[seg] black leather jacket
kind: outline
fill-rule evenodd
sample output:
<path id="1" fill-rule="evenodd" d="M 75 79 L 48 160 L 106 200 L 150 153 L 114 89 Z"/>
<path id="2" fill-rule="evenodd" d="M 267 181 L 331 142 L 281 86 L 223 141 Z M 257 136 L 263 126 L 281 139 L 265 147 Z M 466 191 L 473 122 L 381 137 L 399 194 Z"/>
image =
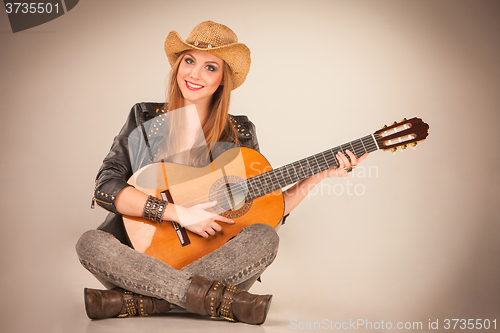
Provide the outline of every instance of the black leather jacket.
<path id="1" fill-rule="evenodd" d="M 104 160 L 95 180 L 95 188 L 92 207 L 95 203 L 111 212 L 103 223 L 97 228 L 111 233 L 123 243 L 131 246 L 126 234 L 121 216 L 117 211 L 115 205 L 115 199 L 119 192 L 129 185 L 127 181 L 139 168 L 151 162 L 147 153 L 149 148 L 154 149 L 154 145 L 158 142 L 158 138 L 152 137 L 148 141 L 142 140 L 142 133 L 154 132 L 154 121 L 149 121 L 163 113 L 163 103 L 137 103 L 132 108 L 126 121 L 119 134 L 115 137 L 110 151 Z M 231 116 L 232 123 L 235 127 L 241 146 L 248 147 L 259 151 L 259 147 L 255 132 L 255 125 L 245 116 Z M 129 153 L 129 144 L 138 145 L 133 149 Z M 150 145 L 150 147 L 139 147 L 142 145 Z M 134 152 L 142 152 L 138 154 Z"/>

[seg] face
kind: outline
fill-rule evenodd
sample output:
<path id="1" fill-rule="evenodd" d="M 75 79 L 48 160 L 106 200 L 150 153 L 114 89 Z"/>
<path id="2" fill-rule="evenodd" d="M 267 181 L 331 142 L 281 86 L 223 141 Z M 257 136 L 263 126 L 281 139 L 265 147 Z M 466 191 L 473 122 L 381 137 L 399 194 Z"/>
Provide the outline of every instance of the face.
<path id="1" fill-rule="evenodd" d="M 183 54 L 183 58 L 180 63 L 177 75 L 177 83 L 185 100 L 187 105 L 193 104 L 206 103 L 205 106 L 210 102 L 213 94 L 217 89 L 221 83 L 223 75 L 223 60 L 214 55 L 198 50 L 189 50 Z"/>

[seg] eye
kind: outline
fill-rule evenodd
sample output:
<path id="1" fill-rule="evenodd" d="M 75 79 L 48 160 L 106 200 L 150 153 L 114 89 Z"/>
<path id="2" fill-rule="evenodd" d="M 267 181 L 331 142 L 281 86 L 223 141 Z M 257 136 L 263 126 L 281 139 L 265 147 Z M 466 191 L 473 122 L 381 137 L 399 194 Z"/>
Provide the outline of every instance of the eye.
<path id="1" fill-rule="evenodd" d="M 214 66 L 211 65 L 207 65 L 205 68 L 209 71 L 213 72 L 217 70 Z"/>
<path id="2" fill-rule="evenodd" d="M 184 61 L 188 64 L 193 64 L 194 62 L 194 60 L 188 57 L 187 58 L 186 56 Z"/>

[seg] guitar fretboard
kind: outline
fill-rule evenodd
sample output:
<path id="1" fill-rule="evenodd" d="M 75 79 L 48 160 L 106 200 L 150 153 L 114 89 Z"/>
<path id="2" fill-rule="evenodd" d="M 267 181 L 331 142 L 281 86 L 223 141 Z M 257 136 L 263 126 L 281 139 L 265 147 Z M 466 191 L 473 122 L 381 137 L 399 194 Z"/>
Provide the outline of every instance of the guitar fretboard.
<path id="1" fill-rule="evenodd" d="M 324 151 L 297 161 L 264 173 L 246 180 L 246 187 L 247 193 L 245 201 L 249 201 L 293 184 L 301 180 L 331 168 L 338 167 L 338 162 L 335 156 L 337 152 L 341 151 L 345 154 L 345 150 L 351 151 L 357 158 L 366 153 L 370 153 L 379 149 L 373 135 L 368 135 L 359 139 L 350 142 Z"/>

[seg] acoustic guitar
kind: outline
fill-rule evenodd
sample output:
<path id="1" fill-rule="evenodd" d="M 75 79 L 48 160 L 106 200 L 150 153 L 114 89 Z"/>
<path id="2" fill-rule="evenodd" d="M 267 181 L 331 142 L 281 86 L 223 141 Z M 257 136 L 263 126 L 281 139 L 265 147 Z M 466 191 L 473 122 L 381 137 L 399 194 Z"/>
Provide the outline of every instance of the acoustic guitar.
<path id="1" fill-rule="evenodd" d="M 404 149 L 409 145 L 414 146 L 428 136 L 428 125 L 418 118 L 414 118 L 394 123 L 366 136 L 272 170 L 268 161 L 257 151 L 244 147 L 232 148 L 223 153 L 205 167 L 199 168 L 163 162 L 150 164 L 137 171 L 128 182 L 141 191 L 179 205 L 187 207 L 206 202 L 218 201 L 211 211 L 234 220 L 234 224 L 219 223 L 223 229 L 207 239 L 188 231 L 175 222 L 165 222 L 161 224 L 144 219 L 124 216 L 124 224 L 133 247 L 137 250 L 160 260 L 175 268 L 180 269 L 220 247 L 244 228 L 254 223 L 263 223 L 275 227 L 280 223 L 284 210 L 284 203 L 282 189 L 301 180 L 331 168 L 338 167 L 338 162 L 334 155 L 339 151 L 349 150 L 357 157 L 379 150 L 389 150 L 394 151 L 399 147 Z"/>

